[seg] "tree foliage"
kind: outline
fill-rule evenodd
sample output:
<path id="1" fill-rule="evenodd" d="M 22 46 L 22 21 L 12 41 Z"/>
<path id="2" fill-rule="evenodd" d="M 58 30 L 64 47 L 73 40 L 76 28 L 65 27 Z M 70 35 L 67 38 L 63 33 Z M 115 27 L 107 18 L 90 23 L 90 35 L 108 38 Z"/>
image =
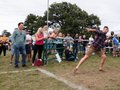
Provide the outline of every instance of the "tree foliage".
<path id="1" fill-rule="evenodd" d="M 61 32 L 65 33 L 63 34 L 69 33 L 73 35 L 75 35 L 75 33 L 82 34 L 83 34 L 86 27 L 88 27 L 99 26 L 101 23 L 99 17 L 95 16 L 97 15 L 92 14 L 90 15 L 85 11 L 80 8 L 75 4 L 67 3 L 68 2 L 64 2 L 60 3 L 54 3 L 50 5 L 49 10 L 49 21 L 54 22 L 56 22 L 60 24 L 61 26 Z M 25 21 L 25 26 L 26 24 L 27 28 L 31 30 L 31 34 L 34 34 L 32 33 L 36 32 L 37 28 L 45 24 L 45 22 L 47 19 L 47 11 L 46 11 L 44 16 L 43 17 L 34 15 L 32 14 L 28 15 Z"/>
<path id="2" fill-rule="evenodd" d="M 33 34 L 35 30 L 35 27 L 36 23 L 35 25 L 37 16 L 33 14 L 29 14 L 26 19 L 24 23 L 25 27 L 25 28 L 29 29 L 31 34 Z"/>
<path id="3" fill-rule="evenodd" d="M 67 3 L 68 2 L 64 2 L 60 3 L 52 3 L 54 4 L 50 5 L 49 12 L 49 20 L 51 21 L 60 23 L 61 27 L 62 27 L 61 31 L 64 33 L 69 33 L 74 35 L 76 33 L 80 33 L 78 34 L 82 33 L 80 34 L 84 33 L 84 29 L 87 27 L 92 27 L 96 25 L 97 26 L 99 26 L 101 23 L 98 17 L 93 14 L 89 15 L 88 14 L 88 13 L 80 8 L 75 4 Z M 47 14 L 46 12 L 44 17 L 48 16 L 47 15 Z"/>
<path id="4" fill-rule="evenodd" d="M 6 34 L 7 38 L 8 37 L 12 34 L 6 30 L 3 30 L 2 35 L 5 34 Z"/>

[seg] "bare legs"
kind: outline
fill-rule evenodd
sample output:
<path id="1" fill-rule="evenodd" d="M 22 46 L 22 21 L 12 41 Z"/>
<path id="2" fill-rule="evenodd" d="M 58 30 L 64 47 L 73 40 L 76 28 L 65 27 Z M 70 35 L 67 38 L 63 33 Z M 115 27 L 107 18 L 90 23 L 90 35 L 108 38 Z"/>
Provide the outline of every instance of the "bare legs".
<path id="1" fill-rule="evenodd" d="M 85 55 L 79 62 L 75 69 L 74 68 L 74 73 L 76 73 L 76 72 L 81 65 L 82 64 L 90 57 L 87 55 Z M 106 60 L 106 55 L 104 53 L 101 57 L 101 59 L 99 67 L 99 71 L 103 71 L 103 66 Z"/>
<path id="2" fill-rule="evenodd" d="M 26 57 L 30 63 L 31 60 L 31 53 L 26 55 L 28 56 Z"/>
<path id="3" fill-rule="evenodd" d="M 76 73 L 76 72 L 82 63 L 83 63 L 87 60 L 89 56 L 87 55 L 85 55 L 79 62 L 75 69 L 74 68 L 74 73 Z"/>
<path id="4" fill-rule="evenodd" d="M 101 61 L 99 67 L 99 71 L 103 71 L 103 66 L 106 60 L 106 55 L 105 54 L 101 56 Z"/>

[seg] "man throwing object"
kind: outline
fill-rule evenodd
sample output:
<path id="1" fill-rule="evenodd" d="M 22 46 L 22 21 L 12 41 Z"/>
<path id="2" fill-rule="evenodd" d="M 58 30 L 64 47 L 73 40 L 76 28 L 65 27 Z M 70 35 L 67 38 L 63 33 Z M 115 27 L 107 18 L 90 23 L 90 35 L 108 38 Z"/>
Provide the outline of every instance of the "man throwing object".
<path id="1" fill-rule="evenodd" d="M 96 54 L 100 54 L 101 58 L 101 61 L 99 67 L 99 71 L 103 71 L 103 66 L 106 60 L 106 57 L 104 49 L 106 37 L 106 35 L 109 30 L 108 26 L 104 26 L 103 30 L 93 29 L 87 28 L 86 30 L 89 32 L 96 32 L 96 37 L 94 41 L 91 45 L 88 51 L 84 56 L 79 62 L 75 69 L 74 68 L 74 72 L 75 74 L 81 64 L 87 60 L 91 55 L 93 52 L 96 52 Z"/>

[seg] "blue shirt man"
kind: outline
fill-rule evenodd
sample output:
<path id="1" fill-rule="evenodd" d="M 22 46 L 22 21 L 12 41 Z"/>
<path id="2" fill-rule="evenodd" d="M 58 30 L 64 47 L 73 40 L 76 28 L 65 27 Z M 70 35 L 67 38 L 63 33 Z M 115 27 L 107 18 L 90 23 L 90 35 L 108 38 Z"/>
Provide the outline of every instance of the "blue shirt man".
<path id="1" fill-rule="evenodd" d="M 19 24 L 18 22 L 18 28 L 15 29 L 12 36 L 12 39 L 14 47 L 15 61 L 14 59 L 15 63 L 14 61 L 15 67 L 16 68 L 18 68 L 19 56 L 20 52 L 22 55 L 22 66 L 25 67 L 26 67 L 26 52 L 25 47 L 26 39 L 26 35 L 25 31 L 23 31 L 24 26 L 23 23 L 24 22 L 20 22 Z"/>

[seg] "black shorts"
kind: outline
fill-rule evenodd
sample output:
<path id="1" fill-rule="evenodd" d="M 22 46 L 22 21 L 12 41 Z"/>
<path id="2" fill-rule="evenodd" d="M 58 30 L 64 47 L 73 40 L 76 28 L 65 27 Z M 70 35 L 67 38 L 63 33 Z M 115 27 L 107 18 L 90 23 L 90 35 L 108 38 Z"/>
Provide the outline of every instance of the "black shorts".
<path id="1" fill-rule="evenodd" d="M 30 44 L 26 44 L 26 54 L 30 54 L 31 52 L 31 45 Z"/>

